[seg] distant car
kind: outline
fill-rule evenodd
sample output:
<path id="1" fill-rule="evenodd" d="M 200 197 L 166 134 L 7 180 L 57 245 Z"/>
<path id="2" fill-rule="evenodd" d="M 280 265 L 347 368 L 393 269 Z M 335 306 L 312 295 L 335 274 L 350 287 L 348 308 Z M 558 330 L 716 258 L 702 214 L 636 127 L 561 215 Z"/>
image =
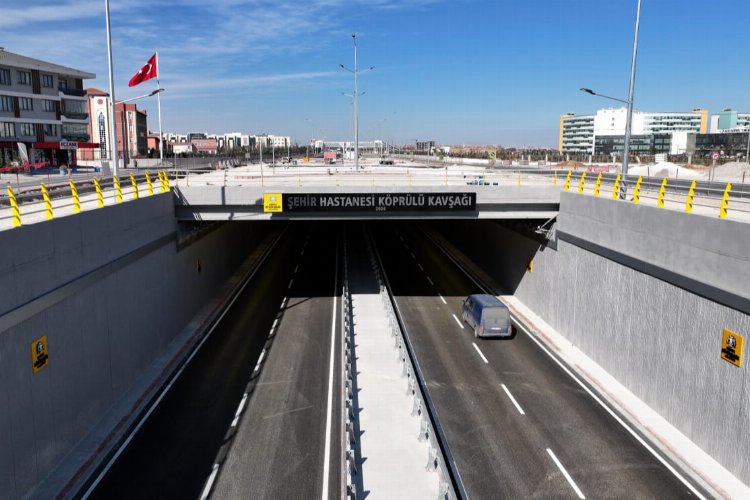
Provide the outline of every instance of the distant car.
<path id="1" fill-rule="evenodd" d="M 512 324 L 509 309 L 493 295 L 485 294 L 474 294 L 467 297 L 462 306 L 462 318 L 468 325 L 474 329 L 475 337 L 498 337 L 509 338 L 515 336 L 515 328 Z"/>

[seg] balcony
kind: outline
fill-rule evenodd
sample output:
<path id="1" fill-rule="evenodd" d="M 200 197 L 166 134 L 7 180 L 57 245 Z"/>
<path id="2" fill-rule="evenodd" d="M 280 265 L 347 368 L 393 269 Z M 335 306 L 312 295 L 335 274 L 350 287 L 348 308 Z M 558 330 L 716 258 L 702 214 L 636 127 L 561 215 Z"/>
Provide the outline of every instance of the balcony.
<path id="1" fill-rule="evenodd" d="M 87 112 L 71 111 L 64 110 L 60 113 L 64 116 L 69 119 L 80 120 L 87 120 L 89 116 Z"/>
<path id="2" fill-rule="evenodd" d="M 63 140 L 79 142 L 89 142 L 90 138 L 88 134 L 83 133 L 71 132 L 67 132 L 63 131 L 62 136 Z"/>
<path id="3" fill-rule="evenodd" d="M 60 93 L 66 95 L 66 96 L 79 97 L 86 97 L 87 94 L 85 90 L 72 89 L 68 88 L 63 88 L 65 89 L 58 89 Z"/>

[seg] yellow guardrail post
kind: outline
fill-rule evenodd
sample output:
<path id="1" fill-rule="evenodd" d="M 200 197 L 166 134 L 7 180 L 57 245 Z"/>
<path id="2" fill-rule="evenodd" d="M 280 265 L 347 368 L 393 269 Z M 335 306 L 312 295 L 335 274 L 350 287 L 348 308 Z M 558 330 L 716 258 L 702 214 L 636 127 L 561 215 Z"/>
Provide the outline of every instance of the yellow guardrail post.
<path id="1" fill-rule="evenodd" d="M 160 186 L 160 192 L 164 193 L 166 190 L 164 175 L 164 172 L 161 170 L 157 170 Z"/>
<path id="2" fill-rule="evenodd" d="M 640 199 L 640 194 L 643 177 L 644 176 L 639 176 L 634 189 L 633 198 L 633 202 L 634 204 L 638 204 Z"/>
<path id="3" fill-rule="evenodd" d="M 20 212 L 15 195 L 12 188 L 9 182 L 7 188 L 7 193 L 9 198 L 13 220 L 13 227 L 19 227 L 22 225 Z"/>
<path id="4" fill-rule="evenodd" d="M 730 193 L 732 186 L 731 182 L 728 182 L 727 184 L 721 200 L 719 218 L 726 218 L 727 216 Z"/>
<path id="5" fill-rule="evenodd" d="M 119 179 L 117 176 L 113 176 L 113 182 L 116 194 L 116 199 L 117 203 L 122 203 L 123 199 L 122 191 Z"/>
<path id="6" fill-rule="evenodd" d="M 595 197 L 599 197 L 600 193 L 601 184 L 602 178 L 602 174 L 600 171 L 597 177 L 594 189 L 594 193 Z"/>
<path id="7" fill-rule="evenodd" d="M 40 188 L 42 192 L 45 209 L 45 216 L 48 220 L 53 218 L 53 212 L 50 198 L 48 189 L 43 182 L 41 185 L 40 183 Z"/>
<path id="8" fill-rule="evenodd" d="M 564 185 L 564 191 L 566 191 L 566 192 L 570 190 L 570 183 L 572 175 L 572 170 L 568 170 L 568 171 Z"/>
<path id="9" fill-rule="evenodd" d="M 147 187 L 149 195 L 149 196 L 153 196 L 154 193 L 153 186 L 150 176 L 148 172 L 145 172 L 145 176 L 147 183 Z"/>
<path id="10" fill-rule="evenodd" d="M 518 186 L 521 186 L 521 173 L 519 170 L 518 175 Z"/>
<path id="11" fill-rule="evenodd" d="M 99 182 L 97 178 L 94 178 L 93 180 L 95 187 L 97 198 L 97 203 L 99 208 L 102 208 L 104 206 L 104 202 L 102 190 Z"/>
<path id="12" fill-rule="evenodd" d="M 665 177 L 662 182 L 660 188 L 658 195 L 657 202 L 657 206 L 660 208 L 664 208 L 664 201 L 666 190 L 667 182 L 667 178 Z"/>
<path id="13" fill-rule="evenodd" d="M 693 204 L 697 182 L 695 179 L 691 183 L 686 199 L 685 212 L 690 213 L 692 212 Z"/>
<path id="14" fill-rule="evenodd" d="M 619 190 L 621 179 L 621 174 L 618 173 L 616 177 L 614 182 L 612 195 L 612 199 L 616 199 L 615 200 L 619 198 Z"/>
<path id="15" fill-rule="evenodd" d="M 81 209 L 80 198 L 78 194 L 77 189 L 73 180 L 69 180 L 69 185 L 71 190 L 71 194 L 73 202 L 73 209 L 74 213 L 80 213 Z"/>
<path id="16" fill-rule="evenodd" d="M 133 199 L 139 199 L 139 195 L 137 183 L 134 175 L 130 173 L 131 186 L 132 184 L 133 190 Z"/>
<path id="17" fill-rule="evenodd" d="M 578 193 L 581 194 L 584 192 L 585 183 L 586 171 L 583 171 L 581 177 L 579 181 L 578 189 Z"/>

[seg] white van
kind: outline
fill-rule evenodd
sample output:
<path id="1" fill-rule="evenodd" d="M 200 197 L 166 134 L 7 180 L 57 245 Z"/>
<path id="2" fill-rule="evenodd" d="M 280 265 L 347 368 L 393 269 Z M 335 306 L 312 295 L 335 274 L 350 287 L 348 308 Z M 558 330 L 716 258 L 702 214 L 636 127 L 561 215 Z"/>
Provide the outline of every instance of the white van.
<path id="1" fill-rule="evenodd" d="M 512 324 L 508 308 L 494 296 L 486 294 L 472 294 L 464 302 L 462 308 L 462 317 L 465 322 L 474 329 L 475 337 L 501 337 L 506 338 L 513 337 L 515 333 L 515 328 Z"/>

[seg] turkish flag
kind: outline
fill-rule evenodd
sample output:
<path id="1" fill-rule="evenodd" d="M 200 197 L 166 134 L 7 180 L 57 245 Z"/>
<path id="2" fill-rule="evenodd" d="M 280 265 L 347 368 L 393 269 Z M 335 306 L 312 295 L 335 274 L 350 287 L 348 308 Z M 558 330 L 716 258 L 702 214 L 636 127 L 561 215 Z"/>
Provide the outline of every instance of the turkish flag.
<path id="1" fill-rule="evenodd" d="M 147 80 L 157 77 L 158 76 L 157 59 L 155 53 L 148 61 L 130 80 L 128 84 L 129 88 L 135 86 Z"/>

